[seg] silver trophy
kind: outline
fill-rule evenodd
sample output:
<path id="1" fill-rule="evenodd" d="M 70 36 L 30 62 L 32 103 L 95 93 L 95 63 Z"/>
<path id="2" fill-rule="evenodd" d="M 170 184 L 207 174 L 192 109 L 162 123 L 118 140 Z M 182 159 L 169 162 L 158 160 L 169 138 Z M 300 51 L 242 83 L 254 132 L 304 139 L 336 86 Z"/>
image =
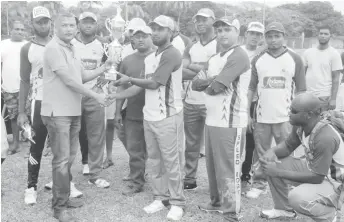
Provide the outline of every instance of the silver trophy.
<path id="1" fill-rule="evenodd" d="M 108 80 L 117 80 L 117 70 L 119 65 L 122 60 L 121 56 L 123 48 L 124 47 L 120 44 L 119 39 L 122 38 L 125 28 L 126 23 L 125 21 L 121 16 L 121 9 L 118 5 L 117 8 L 117 13 L 115 17 L 111 19 L 110 18 L 106 19 L 105 24 L 105 26 L 110 33 L 114 40 L 109 44 L 105 44 L 103 48 L 105 53 L 110 61 L 111 61 L 111 68 L 107 71 L 105 73 L 105 79 Z"/>

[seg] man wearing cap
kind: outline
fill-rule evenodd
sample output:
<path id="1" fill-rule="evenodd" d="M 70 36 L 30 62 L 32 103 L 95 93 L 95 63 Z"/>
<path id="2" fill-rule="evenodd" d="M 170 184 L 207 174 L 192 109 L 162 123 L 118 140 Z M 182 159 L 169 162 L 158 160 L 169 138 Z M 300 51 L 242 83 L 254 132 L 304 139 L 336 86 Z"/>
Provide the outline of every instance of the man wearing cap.
<path id="1" fill-rule="evenodd" d="M 246 44 L 241 47 L 246 51 L 247 55 L 248 54 L 250 61 L 259 53 L 258 44 L 262 39 L 264 32 L 264 25 L 259 22 L 251 22 L 248 26 L 247 30 L 245 34 Z M 250 173 L 251 169 L 253 152 L 255 147 L 254 143 L 253 132 L 248 130 L 246 134 L 246 149 L 245 160 L 242 167 L 242 173 L 241 177 L 243 192 L 247 188 L 250 183 L 251 176 Z M 252 102 L 250 112 L 251 119 L 253 115 L 257 99 L 256 95 Z M 251 74 L 251 69 L 247 71 L 249 75 L 244 75 L 249 78 L 247 78 L 245 83 L 247 84 L 247 89 L 250 82 Z"/>
<path id="2" fill-rule="evenodd" d="M 118 94 L 114 94 L 109 97 L 113 98 L 122 99 L 131 97 L 137 94 L 143 89 L 145 89 L 145 105 L 143 109 L 144 121 L 144 132 L 148 156 L 151 160 L 152 169 L 150 174 L 152 178 L 152 185 L 154 202 L 144 208 L 145 212 L 150 214 L 166 209 L 162 201 L 167 201 L 172 205 L 166 219 L 175 220 L 180 220 L 183 215 L 183 208 L 185 205 L 185 200 L 182 175 L 184 164 L 184 144 L 183 107 L 181 95 L 182 85 L 182 57 L 180 53 L 170 42 L 174 28 L 173 20 L 166 16 L 162 15 L 156 18 L 149 24 L 152 29 L 152 38 L 153 42 L 158 48 L 157 52 L 151 54 L 146 57 L 144 71 L 145 79 L 129 77 L 120 73 L 121 78 L 116 83 L 120 85 L 131 83 L 133 86 Z"/>
<path id="3" fill-rule="evenodd" d="M 249 129 L 254 131 L 255 149 L 253 159 L 254 167 L 253 184 L 251 190 L 247 192 L 247 197 L 252 198 L 258 198 L 262 193 L 266 193 L 266 189 L 267 185 L 264 179 L 258 179 L 258 177 L 264 177 L 261 173 L 258 160 L 267 150 L 271 148 L 272 138 L 279 144 L 286 139 L 290 132 L 291 128 L 289 121 L 289 111 L 292 100 L 294 96 L 294 90 L 297 94 L 306 90 L 306 86 L 304 68 L 302 60 L 300 56 L 286 47 L 284 45 L 285 30 L 282 24 L 278 22 L 272 22 L 267 27 L 265 31 L 265 40 L 268 48 L 253 59 L 251 70 L 252 74 L 249 87 L 248 100 L 250 106 L 254 95 L 257 91 L 258 97 L 255 120 L 256 118 L 256 122 L 253 126 L 251 117 L 249 115 Z"/>
<path id="4" fill-rule="evenodd" d="M 51 39 L 50 33 L 51 21 L 51 17 L 48 9 L 40 6 L 34 8 L 31 14 L 32 25 L 34 33 L 35 34 L 33 39 L 22 47 L 20 55 L 20 75 L 21 79 L 19 95 L 19 113 L 17 121 L 19 127 L 22 127 L 25 123 L 30 122 L 35 133 L 33 139 L 35 143 L 31 142 L 30 153 L 28 160 L 28 185 L 25 191 L 25 204 L 36 204 L 37 194 L 37 184 L 39 173 L 41 159 L 45 141 L 47 136 L 47 130 L 41 119 L 41 105 L 43 94 L 43 55 L 45 46 Z M 71 183 L 70 197 L 77 197 L 82 196 L 82 193 L 75 188 L 74 183 Z"/>
<path id="5" fill-rule="evenodd" d="M 128 104 L 126 110 L 126 114 L 123 121 L 126 148 L 129 155 L 129 164 L 130 174 L 129 172 L 130 183 L 127 188 L 123 189 L 122 195 L 131 195 L 142 191 L 145 180 L 145 166 L 147 154 L 144 135 L 143 118 L 143 113 L 142 111 L 145 104 L 145 93 L 142 89 L 140 93 L 128 99 Z M 144 78 L 143 73 L 145 65 L 144 61 L 147 56 L 153 52 L 153 45 L 151 36 L 152 32 L 149 26 L 143 26 L 139 27 L 136 27 L 133 32 L 133 42 L 137 51 L 123 59 L 122 63 L 121 63 L 119 72 L 133 78 Z M 122 85 L 117 88 L 117 93 L 120 93 L 129 87 L 129 85 Z"/>
<path id="6" fill-rule="evenodd" d="M 52 165 L 53 185 L 52 189 L 53 193 L 52 203 L 52 207 L 54 211 L 54 217 L 61 222 L 68 221 L 77 221 L 66 209 L 70 207 L 82 207 L 82 203 L 69 198 L 70 194 L 70 181 L 72 180 L 71 167 L 75 158 L 79 144 L 79 136 L 81 121 L 81 109 L 82 95 L 94 98 L 100 104 L 106 104 L 107 97 L 103 94 L 99 94 L 89 89 L 82 84 L 95 78 L 107 70 L 110 67 L 104 65 L 93 70 L 84 70 L 81 60 L 79 56 L 71 42 L 74 38 L 77 30 L 76 25 L 77 18 L 73 14 L 67 13 L 62 13 L 57 16 L 55 23 L 56 36 L 46 45 L 43 57 L 43 93 L 41 111 L 42 120 L 48 131 L 51 143 L 51 149 L 53 154 Z"/>
<path id="7" fill-rule="evenodd" d="M 9 154 L 13 154 L 19 152 L 20 146 L 19 137 L 19 133 L 20 129 L 17 125 L 18 108 L 18 104 L 20 83 L 20 51 L 23 45 L 24 45 L 28 42 L 24 40 L 25 34 L 25 29 L 23 21 L 16 20 L 12 22 L 11 29 L 11 33 L 10 39 L 7 39 L 0 42 L 1 54 L 1 75 L 2 83 L 1 81 L 2 96 L 8 112 L 8 118 L 10 119 L 12 132 L 13 136 L 13 147 L 9 150 Z"/>
<path id="8" fill-rule="evenodd" d="M 243 48 L 239 46 L 237 42 L 239 35 L 240 25 L 237 19 L 231 19 L 227 17 L 223 17 L 215 22 L 213 25 L 217 33 L 217 39 L 221 47 L 221 52 L 211 57 L 208 62 L 207 71 L 202 70 L 192 82 L 192 86 L 194 90 L 205 92 L 205 105 L 207 110 L 206 114 L 205 129 L 206 159 L 211 203 L 198 205 L 200 209 L 207 212 L 215 211 L 222 212 L 225 220 L 232 221 L 240 221 L 241 183 L 240 185 L 241 166 L 244 156 L 243 151 L 245 146 L 245 142 L 247 121 L 247 78 L 250 65 L 249 57 Z"/>
<path id="9" fill-rule="evenodd" d="M 340 82 L 340 73 L 343 68 L 341 59 L 338 50 L 330 46 L 331 32 L 331 27 L 327 26 L 322 26 L 318 28 L 318 38 L 319 44 L 317 47 L 308 49 L 304 52 L 303 57 L 306 69 L 307 91 L 313 92 L 323 103 L 323 110 L 334 110 L 336 107 L 336 101 L 338 94 L 338 90 Z"/>
<path id="10" fill-rule="evenodd" d="M 127 149 L 126 142 L 125 125 L 124 127 L 123 118 L 124 120 L 126 114 L 127 100 L 116 100 L 115 106 L 114 121 L 114 125 L 116 128 L 118 137 L 121 141 L 126 149 Z M 127 35 L 129 35 L 130 42 L 128 44 L 124 45 L 122 53 L 122 59 L 123 59 L 130 55 L 137 52 L 137 50 L 134 42 L 133 35 L 134 30 L 138 27 L 142 27 L 146 26 L 146 24 L 144 20 L 140 18 L 133 18 L 129 23 L 126 31 Z M 122 179 L 125 181 L 130 181 L 131 177 L 130 173 Z M 113 148 L 109 146 L 107 149 Z M 115 104 L 113 104 L 108 107 L 111 107 Z"/>
<path id="11" fill-rule="evenodd" d="M 90 178 L 89 182 L 101 188 L 107 188 L 111 185 L 105 180 L 99 177 L 102 170 L 103 159 L 105 146 L 106 127 L 105 124 L 105 108 L 99 105 L 99 104 L 93 97 L 83 96 L 82 101 L 82 113 L 81 128 L 79 136 L 81 152 L 82 154 L 82 163 L 84 166 L 83 175 L 90 173 Z M 103 47 L 104 43 L 96 36 L 97 26 L 97 18 L 95 14 L 91 12 L 83 12 L 79 17 L 79 27 L 80 33 L 78 33 L 72 41 L 76 52 L 79 56 L 84 69 L 87 70 L 94 70 L 100 67 L 103 62 L 105 62 L 106 58 Z M 104 94 L 103 88 L 94 86 L 100 81 L 104 81 L 98 78 L 94 78 L 84 84 L 85 87 L 92 90 L 97 93 Z"/>
<path id="12" fill-rule="evenodd" d="M 206 65 L 210 57 L 216 54 L 218 45 L 214 31 L 213 25 L 215 18 L 213 11 L 207 8 L 204 8 L 199 10 L 197 14 L 193 18 L 197 31 L 198 29 L 199 40 L 194 42 L 187 47 L 184 53 L 183 64 L 183 81 L 189 81 L 186 87 L 186 93 L 184 105 L 184 124 L 186 144 L 185 155 L 185 169 L 184 190 L 192 190 L 197 189 L 196 176 L 198 165 L 198 161 L 200 154 L 200 150 L 203 145 L 202 143 L 204 135 L 204 127 L 206 115 L 206 110 L 203 92 L 198 92 L 193 90 L 191 81 Z"/>
<path id="13" fill-rule="evenodd" d="M 270 149 L 261 157 L 260 161 L 264 172 L 268 180 L 274 205 L 273 210 L 264 210 L 260 212 L 260 216 L 268 219 L 289 218 L 296 218 L 296 211 L 307 216 L 316 221 L 327 221 L 334 222 L 343 220 L 335 220 L 337 207 L 340 215 L 340 209 L 343 193 L 341 199 L 340 197 L 344 184 L 344 144 L 343 139 L 331 121 L 321 119 L 321 102 L 316 96 L 308 92 L 299 95 L 291 102 L 290 123 L 294 126 L 287 139 L 276 146 Z M 300 146 L 301 144 L 305 150 L 305 159 L 297 159 L 290 156 L 296 148 Z M 331 111 L 331 118 L 344 121 L 344 114 L 336 111 Z M 290 191 L 290 185 L 295 187 Z"/>

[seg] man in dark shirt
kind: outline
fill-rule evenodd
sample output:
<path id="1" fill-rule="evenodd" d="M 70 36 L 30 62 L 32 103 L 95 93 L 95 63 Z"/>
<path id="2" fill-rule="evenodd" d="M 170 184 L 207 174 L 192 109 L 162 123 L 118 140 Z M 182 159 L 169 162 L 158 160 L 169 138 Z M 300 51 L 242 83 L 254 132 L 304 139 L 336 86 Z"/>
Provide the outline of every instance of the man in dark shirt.
<path id="1" fill-rule="evenodd" d="M 261 211 L 260 216 L 268 219 L 289 218 L 296 218 L 296 211 L 311 218 L 315 221 L 334 221 L 336 215 L 337 207 L 339 208 L 341 190 L 343 186 L 344 174 L 344 145 L 343 140 L 338 131 L 331 125 L 320 120 L 321 101 L 316 96 L 309 93 L 304 93 L 299 95 L 292 101 L 290 115 L 290 122 L 293 126 L 293 130 L 285 141 L 268 150 L 260 160 L 264 174 L 266 175 L 268 180 L 274 205 L 274 209 Z M 289 155 L 301 144 L 305 151 L 305 159 L 296 159 Z M 289 192 L 290 185 L 296 186 Z M 337 112 L 342 116 L 344 113 Z"/>
<path id="2" fill-rule="evenodd" d="M 136 193 L 141 192 L 145 181 L 144 177 L 145 171 L 146 149 L 146 145 L 144 136 L 143 119 L 143 112 L 142 112 L 145 102 L 145 92 L 143 91 L 128 100 L 126 111 L 126 115 L 123 122 L 126 147 L 129 155 L 129 163 L 131 183 L 129 184 L 128 188 L 123 191 L 122 195 L 130 195 Z M 147 56 L 153 52 L 152 48 L 151 29 L 147 26 L 143 26 L 135 29 L 133 33 L 133 40 L 137 50 L 135 53 L 125 57 L 120 66 L 120 73 L 121 73 L 134 78 L 144 78 L 144 61 Z M 118 87 L 118 92 L 120 92 L 127 88 L 130 85 L 123 85 Z M 116 110 L 116 115 L 120 115 L 120 109 Z M 122 100 L 118 100 L 116 104 L 122 104 Z"/>

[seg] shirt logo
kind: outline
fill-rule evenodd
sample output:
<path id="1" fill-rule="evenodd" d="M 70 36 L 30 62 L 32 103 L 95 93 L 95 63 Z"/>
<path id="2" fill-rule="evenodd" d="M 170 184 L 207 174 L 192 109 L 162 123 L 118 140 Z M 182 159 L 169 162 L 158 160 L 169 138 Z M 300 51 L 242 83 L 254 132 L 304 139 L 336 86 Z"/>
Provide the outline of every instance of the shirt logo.
<path id="1" fill-rule="evenodd" d="M 263 88 L 274 89 L 284 89 L 285 87 L 286 81 L 285 77 L 281 77 L 282 76 L 278 77 L 264 77 L 263 84 Z"/>
<path id="2" fill-rule="evenodd" d="M 92 70 L 97 68 L 97 60 L 91 59 L 82 59 L 81 62 L 82 60 L 82 64 L 85 70 Z"/>

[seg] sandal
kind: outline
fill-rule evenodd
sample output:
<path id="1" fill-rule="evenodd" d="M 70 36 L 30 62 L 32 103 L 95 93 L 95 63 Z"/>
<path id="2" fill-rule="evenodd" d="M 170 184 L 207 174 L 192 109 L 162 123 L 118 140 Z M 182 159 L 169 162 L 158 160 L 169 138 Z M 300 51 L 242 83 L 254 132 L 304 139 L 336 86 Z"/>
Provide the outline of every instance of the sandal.
<path id="1" fill-rule="evenodd" d="M 103 169 L 106 169 L 114 165 L 115 164 L 111 161 L 113 160 L 106 160 L 103 165 Z"/>

